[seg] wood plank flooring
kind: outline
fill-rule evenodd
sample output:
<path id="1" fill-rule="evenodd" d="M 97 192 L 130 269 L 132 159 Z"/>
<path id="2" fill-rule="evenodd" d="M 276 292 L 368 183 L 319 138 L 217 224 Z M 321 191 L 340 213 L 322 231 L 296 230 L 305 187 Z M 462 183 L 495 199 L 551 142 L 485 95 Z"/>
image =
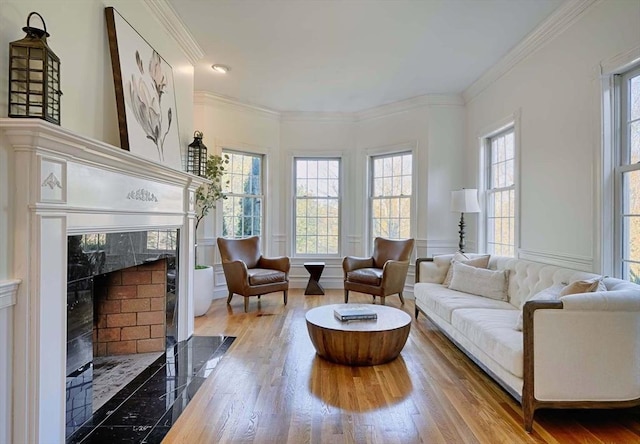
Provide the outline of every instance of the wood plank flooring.
<path id="1" fill-rule="evenodd" d="M 533 433 L 527 435 L 522 426 L 522 408 L 450 342 L 423 316 L 413 321 L 408 341 L 399 358 L 385 365 L 370 367 L 350 367 L 333 364 L 316 356 L 307 331 L 304 315 L 308 309 L 321 305 L 343 302 L 343 290 L 328 290 L 325 296 L 304 296 L 302 288 L 289 291 L 289 305 L 283 306 L 281 293 L 251 299 L 248 313 L 243 313 L 243 297 L 235 296 L 229 307 L 224 299 L 215 300 L 206 316 L 196 318 L 196 335 L 236 335 L 236 340 L 167 435 L 163 443 L 507 443 L 640 443 L 640 408 L 617 410 L 544 410 L 537 412 Z M 403 309 L 413 317 L 414 305 L 411 299 L 402 307 L 397 297 L 388 297 L 387 305 Z M 371 296 L 351 292 L 350 303 L 371 303 Z"/>

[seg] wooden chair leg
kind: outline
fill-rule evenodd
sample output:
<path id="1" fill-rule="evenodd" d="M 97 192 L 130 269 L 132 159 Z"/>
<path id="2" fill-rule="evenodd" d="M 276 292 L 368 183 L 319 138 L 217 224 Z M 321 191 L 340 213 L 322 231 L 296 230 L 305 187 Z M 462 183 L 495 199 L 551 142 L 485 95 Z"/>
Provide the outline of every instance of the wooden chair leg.
<path id="1" fill-rule="evenodd" d="M 344 300 L 345 304 L 348 303 L 349 290 L 346 290 L 345 288 L 344 293 Z"/>
<path id="2" fill-rule="evenodd" d="M 283 291 L 284 295 L 284 305 L 287 305 L 288 295 L 288 291 L 286 290 Z"/>
<path id="3" fill-rule="evenodd" d="M 234 294 L 234 293 L 230 291 L 227 299 L 227 304 L 230 304 L 231 301 Z"/>
<path id="4" fill-rule="evenodd" d="M 260 299 L 261 297 L 261 295 L 258 295 L 257 298 Z"/>
<path id="5" fill-rule="evenodd" d="M 406 304 L 405 303 L 402 292 L 399 292 L 399 297 L 402 305 Z"/>
<path id="6" fill-rule="evenodd" d="M 245 296 L 244 299 L 244 312 L 247 313 L 248 311 L 249 301 L 249 297 Z"/>
<path id="7" fill-rule="evenodd" d="M 375 295 L 372 295 L 372 298 L 374 304 L 375 302 Z"/>
<path id="8" fill-rule="evenodd" d="M 415 308 L 415 319 L 418 319 L 419 311 L 419 310 L 416 306 Z"/>

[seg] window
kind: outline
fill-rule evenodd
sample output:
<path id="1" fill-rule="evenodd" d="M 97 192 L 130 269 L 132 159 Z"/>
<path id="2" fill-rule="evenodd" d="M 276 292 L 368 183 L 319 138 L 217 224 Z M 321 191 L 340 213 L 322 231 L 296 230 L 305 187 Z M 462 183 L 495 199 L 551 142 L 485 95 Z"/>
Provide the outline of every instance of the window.
<path id="1" fill-rule="evenodd" d="M 618 217 L 616 238 L 617 250 L 614 257 L 620 258 L 616 261 L 617 273 L 623 278 L 640 284 L 640 66 L 622 75 L 619 76 L 620 106 L 619 118 L 620 122 L 619 153 L 616 171 L 616 201 L 618 205 L 617 213 Z"/>
<path id="2" fill-rule="evenodd" d="M 295 237 L 294 242 L 296 255 L 339 255 L 340 195 L 340 159 L 332 158 L 295 158 Z"/>
<path id="3" fill-rule="evenodd" d="M 223 189 L 228 198 L 222 201 L 223 211 L 223 237 L 232 238 L 242 238 L 255 235 L 261 236 L 262 230 L 262 211 L 264 198 L 262 181 L 263 157 L 258 155 L 223 150 L 223 155 L 229 155 L 229 162 L 223 183 Z"/>
<path id="4" fill-rule="evenodd" d="M 511 127 L 486 139 L 487 172 L 486 177 L 487 181 L 486 186 L 486 251 L 491 254 L 515 257 L 515 230 L 516 221 L 515 216 L 516 212 L 515 191 L 515 145 L 514 128 Z"/>
<path id="5" fill-rule="evenodd" d="M 412 189 L 412 154 L 408 152 L 377 156 L 371 157 L 371 175 L 372 179 L 370 187 L 371 235 L 372 243 L 374 238 L 378 236 L 393 239 L 405 239 L 411 237 L 411 211 Z"/>

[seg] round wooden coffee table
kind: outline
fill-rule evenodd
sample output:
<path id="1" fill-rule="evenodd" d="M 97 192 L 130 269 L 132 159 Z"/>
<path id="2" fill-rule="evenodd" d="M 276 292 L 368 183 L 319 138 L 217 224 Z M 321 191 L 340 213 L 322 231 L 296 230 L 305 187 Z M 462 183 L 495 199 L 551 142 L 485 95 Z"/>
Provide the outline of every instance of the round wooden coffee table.
<path id="1" fill-rule="evenodd" d="M 383 364 L 392 360 L 398 356 L 405 344 L 410 331 L 411 317 L 403 311 L 392 307 L 369 304 L 357 304 L 364 305 L 377 313 L 377 320 L 370 320 L 341 322 L 334 317 L 334 308 L 343 306 L 354 307 L 355 304 L 335 304 L 322 306 L 309 310 L 306 314 L 306 323 L 311 340 L 319 356 L 335 363 L 353 366 L 366 366 Z"/>

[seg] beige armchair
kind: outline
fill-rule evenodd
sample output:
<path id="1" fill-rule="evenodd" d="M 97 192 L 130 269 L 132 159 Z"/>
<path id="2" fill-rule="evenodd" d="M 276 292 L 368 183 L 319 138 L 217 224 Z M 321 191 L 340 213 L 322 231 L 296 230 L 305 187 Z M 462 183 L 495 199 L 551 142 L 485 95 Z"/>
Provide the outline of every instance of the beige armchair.
<path id="1" fill-rule="evenodd" d="M 284 304 L 287 305 L 287 296 L 289 285 L 289 279 L 290 261 L 288 257 L 267 258 L 261 255 L 258 236 L 240 239 L 217 238 L 217 243 L 220 251 L 224 273 L 229 293 L 227 303 L 229 305 L 234 294 L 244 295 L 244 311 L 247 312 L 249 303 L 249 297 L 261 295 L 274 292 L 283 291 L 284 295 Z"/>
<path id="2" fill-rule="evenodd" d="M 376 296 L 381 297 L 381 302 L 384 306 L 386 296 L 397 294 L 404 305 L 404 299 L 402 294 L 409 265 L 409 260 L 413 250 L 414 239 L 398 240 L 393 240 L 377 237 L 374 241 L 374 247 L 373 256 L 365 258 L 347 256 L 343 259 L 344 283 L 344 291 L 345 303 L 348 303 L 349 290 L 373 295 L 374 301 Z"/>

